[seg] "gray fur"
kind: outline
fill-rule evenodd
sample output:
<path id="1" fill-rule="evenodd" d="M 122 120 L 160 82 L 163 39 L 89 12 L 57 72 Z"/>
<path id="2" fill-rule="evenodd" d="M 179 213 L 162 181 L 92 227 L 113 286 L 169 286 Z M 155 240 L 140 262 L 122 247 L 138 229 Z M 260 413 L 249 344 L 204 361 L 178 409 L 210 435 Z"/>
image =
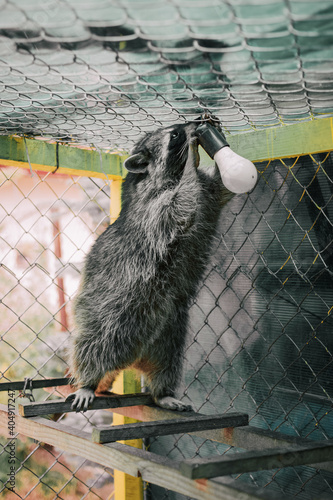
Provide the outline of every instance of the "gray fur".
<path id="1" fill-rule="evenodd" d="M 231 194 L 222 185 L 217 167 L 212 176 L 197 168 L 199 162 L 197 141 L 194 135 L 197 125 L 193 123 L 160 129 L 145 136 L 135 147 L 132 156 L 126 163 L 129 172 L 123 186 L 122 209 L 118 220 L 98 238 L 86 259 L 80 290 L 76 298 L 74 310 L 76 325 L 71 351 L 71 362 L 72 374 L 83 391 L 74 394 L 74 408 L 86 409 L 88 402 L 103 377 L 109 372 L 111 382 L 120 370 L 132 366 L 146 373 L 152 394 L 158 404 L 166 408 L 187 409 L 187 407 L 173 398 L 181 373 L 189 303 L 195 294 L 207 262 L 221 207 L 231 198 Z"/>

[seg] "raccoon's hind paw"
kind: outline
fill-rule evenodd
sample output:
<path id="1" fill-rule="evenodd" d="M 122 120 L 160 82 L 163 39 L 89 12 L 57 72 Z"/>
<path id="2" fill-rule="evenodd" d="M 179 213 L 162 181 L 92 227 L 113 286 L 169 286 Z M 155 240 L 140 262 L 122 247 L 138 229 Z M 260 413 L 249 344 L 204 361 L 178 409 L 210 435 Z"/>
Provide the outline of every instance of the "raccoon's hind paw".
<path id="1" fill-rule="evenodd" d="M 181 401 L 169 396 L 166 397 L 159 398 L 155 398 L 155 403 L 159 406 L 165 409 L 171 410 L 184 411 L 193 411 L 192 405 L 188 405 L 182 402 Z"/>
<path id="2" fill-rule="evenodd" d="M 77 412 L 82 411 L 87 411 L 90 405 L 93 401 L 95 399 L 95 395 L 94 390 L 90 387 L 84 387 L 79 389 L 75 392 L 69 395 L 66 399 L 66 401 L 73 401 L 71 408 Z"/>

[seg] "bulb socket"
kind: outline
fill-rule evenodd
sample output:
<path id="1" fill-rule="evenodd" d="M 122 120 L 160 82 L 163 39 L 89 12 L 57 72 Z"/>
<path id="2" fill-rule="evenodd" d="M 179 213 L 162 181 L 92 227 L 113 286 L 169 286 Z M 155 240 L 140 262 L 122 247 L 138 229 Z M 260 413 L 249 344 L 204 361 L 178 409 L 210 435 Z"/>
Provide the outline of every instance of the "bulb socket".
<path id="1" fill-rule="evenodd" d="M 195 134 L 197 137 L 200 144 L 213 160 L 215 154 L 222 148 L 229 145 L 223 133 L 219 132 L 216 128 L 208 123 L 203 123 L 197 127 Z"/>

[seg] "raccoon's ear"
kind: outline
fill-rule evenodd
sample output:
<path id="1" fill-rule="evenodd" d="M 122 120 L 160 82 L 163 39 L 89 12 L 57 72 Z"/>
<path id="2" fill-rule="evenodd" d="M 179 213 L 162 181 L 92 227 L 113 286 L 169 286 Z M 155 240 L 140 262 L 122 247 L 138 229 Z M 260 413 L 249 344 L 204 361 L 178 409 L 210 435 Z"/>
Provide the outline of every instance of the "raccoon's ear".
<path id="1" fill-rule="evenodd" d="M 146 173 L 148 169 L 149 160 L 149 156 L 143 152 L 139 152 L 139 153 L 134 154 L 129 157 L 124 161 L 123 166 L 130 172 L 139 174 L 140 173 Z"/>

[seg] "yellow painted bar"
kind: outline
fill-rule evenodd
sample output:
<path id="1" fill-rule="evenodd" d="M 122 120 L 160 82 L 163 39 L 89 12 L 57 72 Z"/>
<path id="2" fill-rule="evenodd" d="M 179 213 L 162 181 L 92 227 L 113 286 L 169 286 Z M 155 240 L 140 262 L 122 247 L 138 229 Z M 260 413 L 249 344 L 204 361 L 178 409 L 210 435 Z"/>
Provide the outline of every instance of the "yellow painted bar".
<path id="1" fill-rule="evenodd" d="M 106 175 L 102 173 L 91 170 L 81 170 L 69 168 L 59 167 L 57 170 L 57 174 L 67 175 L 72 176 L 78 176 L 95 177 L 103 179 L 115 179 L 117 180 L 123 178 L 118 175 Z M 28 169 L 31 167 L 33 171 L 48 172 L 54 172 L 55 167 L 51 167 L 47 165 L 32 163 L 20 162 L 0 159 L 0 166 L 7 166 L 18 167 Z"/>
<path id="2" fill-rule="evenodd" d="M 110 223 L 112 224 L 118 218 L 121 208 L 121 191 L 123 179 L 113 179 L 111 183 L 110 190 Z"/>
<path id="3" fill-rule="evenodd" d="M 143 483 L 141 477 L 134 477 L 120 471 L 114 470 L 114 500 L 143 500 Z M 136 373 L 132 370 L 126 370 L 120 373 L 113 385 L 113 392 L 120 394 L 133 393 L 140 392 L 141 388 L 140 382 Z M 113 413 L 113 425 L 121 425 L 138 422 L 136 420 L 119 414 Z M 138 448 L 142 448 L 142 440 L 137 439 L 133 440 L 122 441 L 122 443 Z"/>

